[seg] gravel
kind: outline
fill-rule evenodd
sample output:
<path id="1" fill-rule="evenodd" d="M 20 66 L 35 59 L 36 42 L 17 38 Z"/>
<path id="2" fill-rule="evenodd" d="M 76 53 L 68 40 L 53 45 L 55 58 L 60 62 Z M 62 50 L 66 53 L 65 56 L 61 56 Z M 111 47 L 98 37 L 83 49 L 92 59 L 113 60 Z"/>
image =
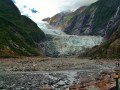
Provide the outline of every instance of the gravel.
<path id="1" fill-rule="evenodd" d="M 12 59 L 0 59 L 0 90 L 40 90 L 40 87 L 45 84 L 48 84 L 52 86 L 53 90 L 63 90 L 68 87 L 73 83 L 94 81 L 96 76 L 98 76 L 100 72 L 105 71 L 113 71 L 115 63 L 115 61 L 111 60 L 112 61 L 106 60 L 91 60 L 87 59 L 69 58 L 41 58 L 43 59 L 36 57 L 38 58 L 30 58 Z"/>

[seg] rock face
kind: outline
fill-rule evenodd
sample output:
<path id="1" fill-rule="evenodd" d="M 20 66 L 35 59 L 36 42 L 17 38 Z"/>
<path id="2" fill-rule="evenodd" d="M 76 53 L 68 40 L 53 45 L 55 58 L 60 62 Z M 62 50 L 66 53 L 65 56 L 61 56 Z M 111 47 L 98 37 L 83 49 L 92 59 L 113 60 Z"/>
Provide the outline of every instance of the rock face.
<path id="1" fill-rule="evenodd" d="M 112 17 L 116 15 L 116 11 L 117 11 L 120 4 L 120 0 L 98 0 L 98 1 L 89 6 L 85 7 L 82 7 L 77 10 L 74 12 L 70 13 L 66 15 L 63 15 L 62 18 L 60 16 L 58 17 L 62 19 L 57 19 L 56 15 L 53 17 L 46 20 L 50 23 L 50 24 L 54 26 L 54 25 L 59 28 L 61 27 L 64 31 L 64 32 L 68 34 L 83 35 L 98 35 L 105 36 L 105 32 L 106 32 L 105 30 L 106 26 L 111 18 Z M 63 23 L 58 23 L 61 22 Z M 55 21 L 56 20 L 58 21 Z"/>
<path id="2" fill-rule="evenodd" d="M 67 35 L 63 32 L 60 30 L 48 29 L 49 25 L 47 28 L 43 23 L 43 25 L 39 25 L 43 31 L 46 33 L 46 38 L 45 42 L 40 43 L 40 45 L 43 49 L 44 53 L 48 56 L 58 57 L 61 56 L 65 56 L 76 55 L 76 54 L 84 52 L 86 49 L 91 48 L 96 45 L 99 45 L 103 40 L 104 39 L 100 36 L 81 36 L 71 35 Z M 42 26 L 44 25 L 46 27 L 41 27 Z"/>
<path id="3" fill-rule="evenodd" d="M 36 23 L 35 23 L 27 17 L 26 16 L 22 16 L 19 11 L 18 9 L 11 0 L 1 0 L 0 3 L 0 57 L 10 57 L 23 56 L 27 56 L 42 55 L 40 50 L 39 52 L 37 49 L 37 48 L 36 44 L 40 42 L 45 39 L 45 35 L 39 28 Z"/>

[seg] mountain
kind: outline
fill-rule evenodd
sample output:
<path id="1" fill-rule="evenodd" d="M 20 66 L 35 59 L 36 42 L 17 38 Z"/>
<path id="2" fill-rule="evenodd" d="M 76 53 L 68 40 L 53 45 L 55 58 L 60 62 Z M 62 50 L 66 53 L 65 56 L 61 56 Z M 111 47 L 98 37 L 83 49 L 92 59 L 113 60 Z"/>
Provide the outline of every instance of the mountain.
<path id="1" fill-rule="evenodd" d="M 105 31 L 104 34 L 105 42 L 100 45 L 94 47 L 82 55 L 85 56 L 86 56 L 94 58 L 120 58 L 120 4 L 117 0 L 113 3 L 117 2 L 116 3 L 116 5 L 118 5 L 117 3 L 119 3 L 119 6 L 117 6 L 116 12 L 112 16 L 104 27 L 103 31 L 104 30 Z"/>
<path id="2" fill-rule="evenodd" d="M 105 30 L 104 36 L 105 40 L 104 43 L 103 43 L 100 45 L 94 47 L 88 51 L 84 53 L 81 55 L 80 54 L 80 58 L 82 56 L 86 56 L 94 58 L 120 58 L 120 5 L 119 5 L 116 10 L 116 13 L 111 17 L 107 23 L 107 24 L 103 30 Z"/>
<path id="3" fill-rule="evenodd" d="M 66 22 L 64 21 L 67 16 L 71 15 L 71 12 L 62 12 L 60 13 L 59 13 L 52 17 L 51 18 L 47 18 L 43 19 L 43 21 L 47 21 L 49 24 L 58 29 L 61 29 L 59 30 L 66 28 L 63 26 L 63 22 Z"/>
<path id="4" fill-rule="evenodd" d="M 86 8 L 86 6 L 82 6 L 84 7 L 81 7 L 74 12 L 62 12 L 57 14 L 50 18 L 46 18 L 42 20 L 45 21 L 46 21 L 51 25 L 56 28 L 64 31 L 66 27 L 67 27 L 70 22 L 71 19 L 76 15 L 83 12 Z"/>
<path id="5" fill-rule="evenodd" d="M 38 55 L 42 56 L 42 51 L 38 50 L 37 45 L 37 43 L 39 43 L 45 39 L 45 35 L 37 25 L 37 24 L 27 17 L 20 14 L 19 10 L 18 9 L 11 0 L 0 0 L 0 57 L 8 57 L 25 56 L 34 56 Z"/>
<path id="6" fill-rule="evenodd" d="M 100 45 L 98 45 L 92 48 L 93 49 L 86 50 L 88 51 L 80 55 L 80 57 L 83 56 L 87 57 L 85 56 L 96 58 L 120 58 L 120 0 L 98 0 L 98 1 L 94 3 L 89 6 L 79 8 L 79 9 L 74 12 L 70 13 L 69 14 L 62 17 L 64 19 L 57 19 L 57 17 L 48 18 L 46 21 L 50 23 L 53 27 L 55 25 L 56 28 L 61 27 L 61 28 L 65 33 L 74 35 L 100 35 L 104 37 L 104 42 Z M 58 20 L 59 21 L 54 22 L 54 20 Z M 63 22 L 60 24 L 59 26 L 59 22 Z"/>
<path id="7" fill-rule="evenodd" d="M 105 30 L 104 30 L 107 24 L 111 18 L 111 17 L 115 16 L 117 9 L 120 4 L 120 0 L 98 0 L 98 1 L 94 3 L 89 6 L 87 6 L 81 7 L 74 12 L 70 13 L 67 15 L 62 16 L 62 18 L 61 19 L 57 19 L 56 15 L 51 18 L 48 19 L 50 20 L 47 20 L 50 24 L 54 26 L 54 25 L 56 26 L 57 24 L 57 27 L 61 27 L 62 30 L 68 34 L 83 35 L 99 35 L 104 36 L 105 34 Z M 60 21 L 61 23 L 59 26 Z M 55 21 L 56 20 L 58 21 Z"/>

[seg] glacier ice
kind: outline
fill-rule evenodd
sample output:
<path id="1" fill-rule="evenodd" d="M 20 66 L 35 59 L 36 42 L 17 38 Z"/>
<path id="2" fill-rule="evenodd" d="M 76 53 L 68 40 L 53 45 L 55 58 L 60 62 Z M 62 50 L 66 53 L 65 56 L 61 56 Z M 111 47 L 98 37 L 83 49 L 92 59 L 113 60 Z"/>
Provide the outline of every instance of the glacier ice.
<path id="1" fill-rule="evenodd" d="M 69 56 L 74 55 L 78 53 L 83 52 L 86 50 L 84 49 L 90 48 L 94 47 L 93 46 L 101 44 L 101 43 L 103 40 L 104 39 L 100 36 L 81 36 L 71 35 L 67 35 L 61 30 L 56 30 L 47 24 L 45 23 L 41 23 L 43 24 L 38 24 L 39 27 L 45 32 L 46 36 L 46 41 L 39 44 L 42 48 L 44 52 L 47 56 L 51 56 L 55 57 L 60 56 Z"/>

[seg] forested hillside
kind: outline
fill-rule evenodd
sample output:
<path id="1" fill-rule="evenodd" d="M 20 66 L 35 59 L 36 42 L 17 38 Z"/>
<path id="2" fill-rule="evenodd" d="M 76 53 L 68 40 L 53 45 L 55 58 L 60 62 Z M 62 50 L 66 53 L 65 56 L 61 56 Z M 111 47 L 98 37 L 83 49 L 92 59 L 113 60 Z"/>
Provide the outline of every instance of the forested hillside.
<path id="1" fill-rule="evenodd" d="M 45 39 L 45 36 L 43 32 L 38 28 L 37 24 L 28 18 L 28 17 L 21 15 L 18 9 L 13 3 L 11 0 L 0 0 L 0 57 L 10 57 L 23 56 L 27 56 L 42 55 L 41 51 L 38 50 L 36 44 L 37 43 L 38 43 Z"/>

